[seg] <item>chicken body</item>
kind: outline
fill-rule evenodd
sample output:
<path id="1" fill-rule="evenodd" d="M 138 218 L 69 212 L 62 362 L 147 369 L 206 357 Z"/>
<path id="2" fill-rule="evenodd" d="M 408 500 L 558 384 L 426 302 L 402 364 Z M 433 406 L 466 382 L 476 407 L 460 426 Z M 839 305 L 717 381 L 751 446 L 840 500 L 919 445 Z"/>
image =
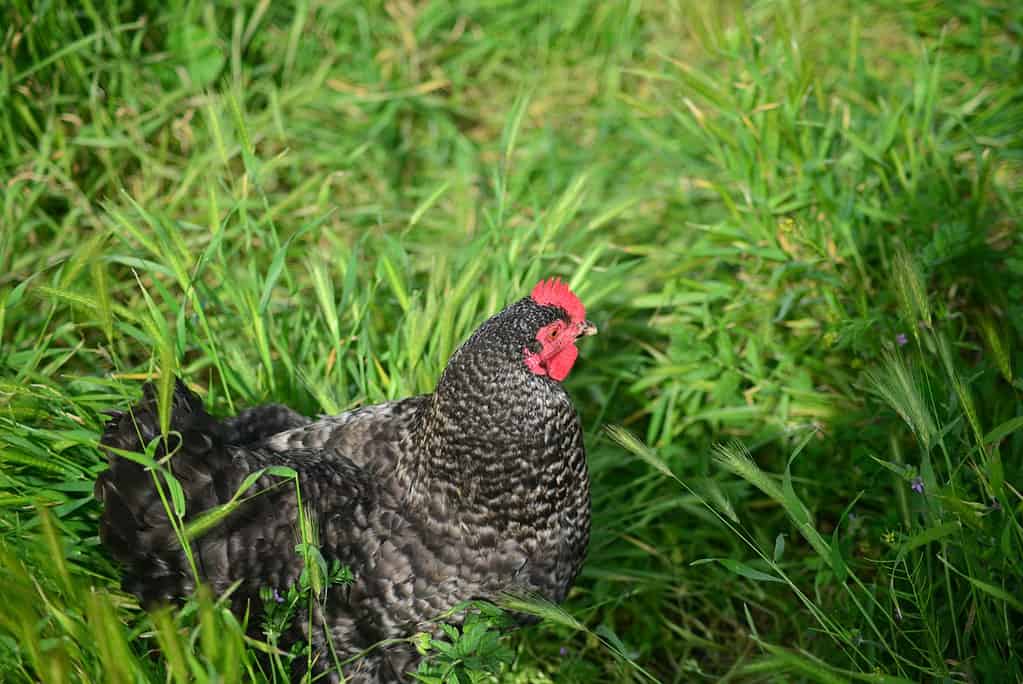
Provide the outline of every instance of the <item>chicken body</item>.
<path id="1" fill-rule="evenodd" d="M 237 508 L 190 543 L 200 579 L 219 594 L 239 582 L 231 597 L 236 613 L 251 612 L 250 624 L 259 625 L 261 586 L 283 593 L 298 581 L 305 563 L 298 551 L 299 496 L 315 527 L 322 556 L 350 567 L 355 579 L 349 587 L 329 586 L 322 601 L 314 601 L 312 630 L 301 616 L 284 641 L 302 639 L 311 644 L 315 671 L 339 680 L 335 665 L 385 640 L 433 630 L 430 622 L 463 600 L 499 598 L 505 592 L 537 594 L 561 602 L 581 567 L 590 533 L 589 484 L 580 422 L 563 387 L 551 375 L 564 366 L 564 336 L 556 348 L 544 342 L 551 328 L 586 335 L 586 322 L 561 306 L 537 302 L 535 296 L 520 300 L 484 323 L 452 356 L 434 393 L 359 409 L 313 422 L 281 406 L 259 407 L 222 422 L 209 417 L 198 398 L 179 382 L 172 403 L 169 465 L 185 494 L 187 521 L 231 500 L 248 475 L 272 466 L 289 466 L 299 480 L 263 473 Z M 147 469 L 112 453 L 109 468 L 97 481 L 96 496 L 105 503 L 100 537 L 125 568 L 124 587 L 148 604 L 179 600 L 194 590 L 196 582 Z M 107 423 L 103 446 L 138 452 L 160 432 L 151 388 L 137 406 Z M 402 645 L 380 647 L 343 669 L 350 682 L 400 682 L 419 662 L 414 648 Z"/>

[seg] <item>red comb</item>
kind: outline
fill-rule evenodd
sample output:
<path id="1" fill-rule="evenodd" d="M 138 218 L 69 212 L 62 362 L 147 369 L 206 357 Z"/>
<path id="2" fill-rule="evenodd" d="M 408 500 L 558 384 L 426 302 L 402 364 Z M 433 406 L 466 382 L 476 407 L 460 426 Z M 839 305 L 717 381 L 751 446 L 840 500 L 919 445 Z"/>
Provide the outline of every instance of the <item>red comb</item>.
<path id="1" fill-rule="evenodd" d="M 532 289 L 531 298 L 539 305 L 550 305 L 560 307 L 566 311 L 574 323 L 585 320 L 585 308 L 577 296 L 571 291 L 567 285 L 557 278 L 551 278 L 547 280 L 542 280 Z"/>

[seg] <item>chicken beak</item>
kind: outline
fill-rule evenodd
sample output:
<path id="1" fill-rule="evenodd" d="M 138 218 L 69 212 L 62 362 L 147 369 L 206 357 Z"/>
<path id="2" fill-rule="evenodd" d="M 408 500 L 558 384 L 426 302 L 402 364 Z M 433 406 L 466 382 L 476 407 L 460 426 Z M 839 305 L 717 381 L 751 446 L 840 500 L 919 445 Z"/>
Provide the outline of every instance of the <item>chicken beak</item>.
<path id="1" fill-rule="evenodd" d="M 579 336 L 587 336 L 596 335 L 598 331 L 597 327 L 591 322 L 587 320 L 583 320 L 579 325 Z"/>

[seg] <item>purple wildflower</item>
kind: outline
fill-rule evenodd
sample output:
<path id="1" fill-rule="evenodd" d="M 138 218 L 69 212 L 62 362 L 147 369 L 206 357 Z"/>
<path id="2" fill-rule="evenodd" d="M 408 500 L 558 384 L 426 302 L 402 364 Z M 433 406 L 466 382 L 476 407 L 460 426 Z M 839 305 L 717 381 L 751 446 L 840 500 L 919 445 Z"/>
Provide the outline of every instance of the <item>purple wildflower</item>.
<path id="1" fill-rule="evenodd" d="M 276 588 L 273 589 L 273 600 L 279 604 L 284 603 L 285 599 L 281 596 Z"/>
<path id="2" fill-rule="evenodd" d="M 901 347 L 908 343 L 908 336 L 904 333 L 898 333 L 895 338 L 896 343 Z"/>
<path id="3" fill-rule="evenodd" d="M 924 484 L 922 479 L 919 475 L 913 478 L 911 485 L 911 489 L 916 492 L 922 494 L 924 491 Z"/>
<path id="4" fill-rule="evenodd" d="M 567 655 L 568 654 L 568 650 L 566 647 L 562 646 L 559 650 L 559 654 L 563 657 Z"/>

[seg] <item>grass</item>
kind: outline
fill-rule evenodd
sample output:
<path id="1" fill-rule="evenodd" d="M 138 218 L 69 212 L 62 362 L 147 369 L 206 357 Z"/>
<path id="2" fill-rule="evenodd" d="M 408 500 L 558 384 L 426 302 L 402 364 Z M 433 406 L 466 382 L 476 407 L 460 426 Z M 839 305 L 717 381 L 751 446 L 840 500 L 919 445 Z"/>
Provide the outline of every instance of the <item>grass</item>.
<path id="1" fill-rule="evenodd" d="M 185 376 L 219 414 L 273 399 L 312 415 L 431 389 L 451 350 L 483 319 L 550 273 L 571 279 L 600 329 L 566 384 L 584 420 L 594 486 L 594 533 L 587 565 L 563 612 L 540 606 L 545 622 L 510 637 L 505 681 L 1023 681 L 1023 383 L 1020 379 L 1023 308 L 1022 11 L 1000 2 L 538 2 L 337 2 L 136 3 L 13 0 L 0 16 L 0 590 L 0 668 L 10 681 L 237 681 L 257 676 L 257 649 L 227 609 L 206 597 L 148 617 L 118 587 L 117 571 L 99 545 L 92 482 L 105 465 L 96 447 L 103 409 L 127 405 L 145 377 Z"/>

